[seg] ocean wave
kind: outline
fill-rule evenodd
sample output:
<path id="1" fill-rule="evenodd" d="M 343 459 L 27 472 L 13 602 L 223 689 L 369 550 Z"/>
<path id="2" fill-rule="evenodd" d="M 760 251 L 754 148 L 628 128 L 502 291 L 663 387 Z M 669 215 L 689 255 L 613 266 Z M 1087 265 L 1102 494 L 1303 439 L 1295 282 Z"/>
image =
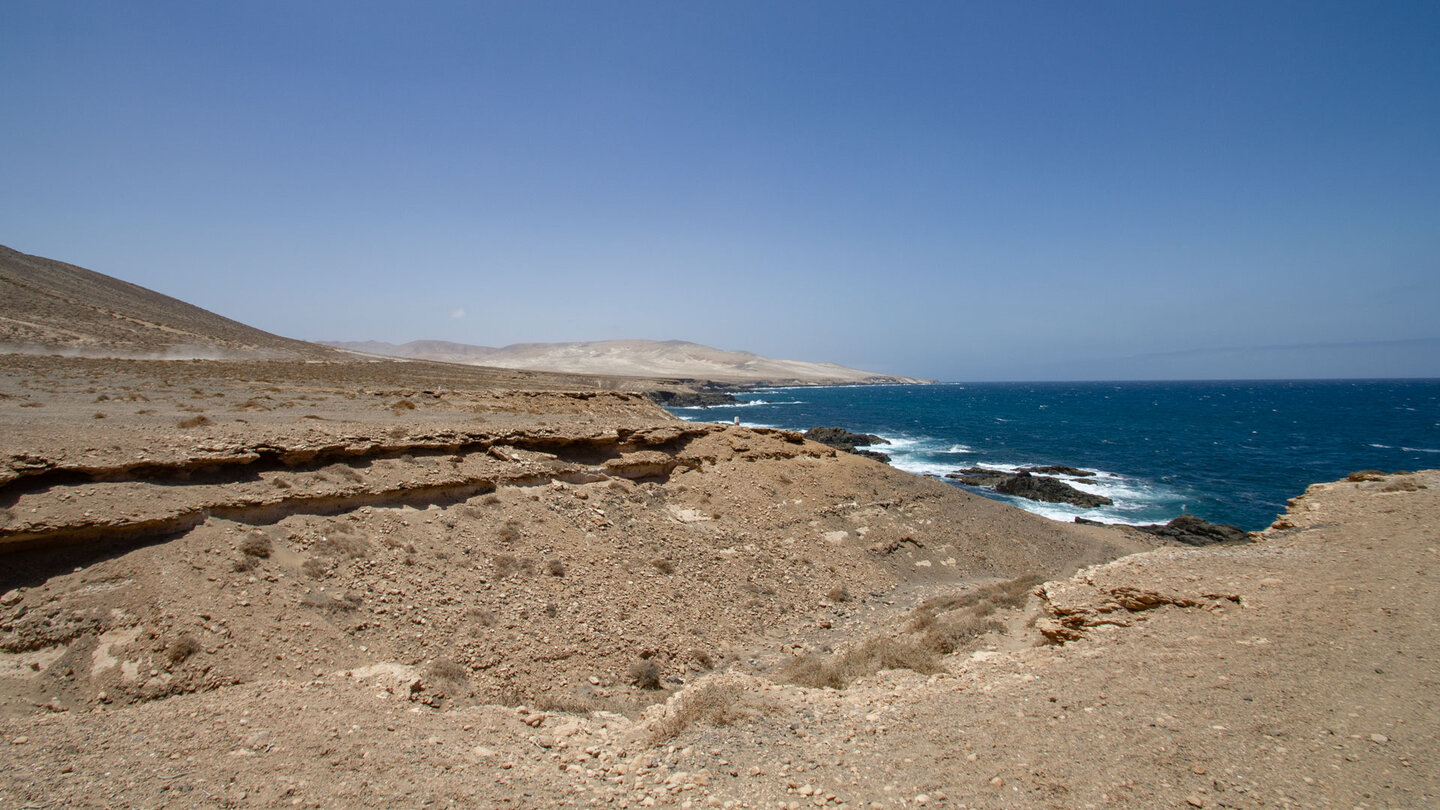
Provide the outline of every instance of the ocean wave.
<path id="1" fill-rule="evenodd" d="M 782 401 L 754 400 L 708 406 L 676 406 L 671 409 L 677 411 L 695 411 L 718 410 L 765 406 L 794 405 L 805 404 L 800 401 Z"/>
<path id="2" fill-rule="evenodd" d="M 1402 446 L 1400 449 L 1406 452 L 1429 453 L 1440 453 L 1440 449 L 1416 448 Z"/>

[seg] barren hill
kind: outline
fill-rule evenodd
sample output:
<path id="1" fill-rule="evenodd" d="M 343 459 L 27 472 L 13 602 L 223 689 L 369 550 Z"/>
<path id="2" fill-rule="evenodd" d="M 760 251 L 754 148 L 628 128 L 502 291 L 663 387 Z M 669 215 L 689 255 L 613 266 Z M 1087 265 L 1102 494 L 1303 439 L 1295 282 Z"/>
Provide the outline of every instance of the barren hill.
<path id="1" fill-rule="evenodd" d="M 145 288 L 94 271 L 0 246 L 0 351 L 65 354 L 94 357 L 145 357 L 222 359 L 244 357 L 332 357 L 335 353 L 324 347 L 274 335 Z"/>
<path id="2" fill-rule="evenodd" d="M 526 343 L 497 348 L 423 339 L 399 345 L 373 341 L 357 342 L 324 342 L 328 345 L 348 350 L 390 356 L 510 368 L 585 374 L 707 380 L 743 383 L 845 384 L 850 383 L 916 383 L 924 380 L 864 371 L 830 363 L 774 359 L 747 352 L 717 349 L 685 341 L 618 340 L 557 343 Z"/>

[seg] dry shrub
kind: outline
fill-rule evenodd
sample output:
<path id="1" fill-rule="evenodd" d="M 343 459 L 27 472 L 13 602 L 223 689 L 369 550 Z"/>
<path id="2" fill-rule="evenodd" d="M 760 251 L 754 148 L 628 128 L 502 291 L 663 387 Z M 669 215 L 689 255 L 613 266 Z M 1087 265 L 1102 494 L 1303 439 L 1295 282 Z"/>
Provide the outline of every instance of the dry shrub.
<path id="1" fill-rule="evenodd" d="M 102 412 L 95 412 L 92 418 L 97 419 L 101 419 L 108 418 L 106 414 Z"/>
<path id="2" fill-rule="evenodd" d="M 492 493 L 485 496 L 481 499 L 481 503 L 487 505 L 497 505 L 501 503 L 501 499 L 496 494 Z"/>
<path id="3" fill-rule="evenodd" d="M 271 484 L 278 489 L 287 489 L 292 488 L 293 485 L 287 480 L 282 478 L 275 478 L 271 480 Z"/>
<path id="4" fill-rule="evenodd" d="M 659 668 L 654 662 L 647 660 L 640 660 L 631 665 L 627 672 L 627 679 L 638 688 L 650 690 L 659 690 L 661 686 L 661 672 Z"/>
<path id="5" fill-rule="evenodd" d="M 395 402 L 390 405 L 391 409 L 397 412 L 411 410 L 415 410 L 416 406 L 412 401 L 402 399 Z"/>
<path id="6" fill-rule="evenodd" d="M 469 608 L 466 612 L 466 618 L 475 623 L 477 626 L 486 627 L 492 626 L 495 622 L 495 617 L 493 612 L 486 608 L 476 606 Z"/>
<path id="7" fill-rule="evenodd" d="M 197 427 L 210 424 L 211 420 L 205 416 L 201 415 L 180 420 L 177 424 L 178 427 L 184 429 Z"/>
<path id="8" fill-rule="evenodd" d="M 834 587 L 826 594 L 827 600 L 836 603 L 850 602 L 851 596 L 846 587 L 842 584 Z"/>
<path id="9" fill-rule="evenodd" d="M 545 572 L 549 575 L 557 577 L 562 577 L 566 574 L 566 569 L 562 561 L 558 559 L 552 559 L 545 562 Z"/>
<path id="10" fill-rule="evenodd" d="M 428 677 L 433 680 L 464 684 L 468 681 L 468 672 L 464 666 L 450 659 L 444 658 L 436 658 L 429 666 L 427 670 Z"/>
<path id="11" fill-rule="evenodd" d="M 1006 627 L 999 621 L 962 613 L 952 618 L 948 617 L 937 620 L 926 628 L 919 642 L 920 646 L 938 655 L 948 655 L 963 647 L 967 643 L 989 632 L 1003 632 Z"/>
<path id="12" fill-rule="evenodd" d="M 650 565 L 663 574 L 669 575 L 674 573 L 674 565 L 672 561 L 666 558 L 656 558 L 649 561 Z"/>
<path id="13" fill-rule="evenodd" d="M 521 536 L 520 527 L 518 522 L 514 520 L 507 520 L 500 528 L 497 535 L 499 541 L 503 544 L 510 545 L 520 540 Z"/>
<path id="14" fill-rule="evenodd" d="M 370 548 L 368 540 L 362 535 L 354 535 L 338 532 L 326 535 L 313 545 L 312 550 L 315 554 L 332 559 L 347 558 L 363 558 L 368 555 Z"/>
<path id="15" fill-rule="evenodd" d="M 665 741 L 698 724 L 727 725 L 746 717 L 744 702 L 748 681 L 745 677 L 735 673 L 718 673 L 701 678 L 674 696 L 663 707 L 646 713 L 651 715 L 645 723 L 652 744 Z"/>
<path id="16" fill-rule="evenodd" d="M 934 674 L 942 669 L 934 654 L 912 640 L 894 638 L 887 636 L 875 636 L 857 647 L 831 654 L 812 653 L 797 658 L 781 669 L 780 676 L 788 682 L 807 687 L 843 689 L 856 679 L 870 675 L 884 669 L 908 669 L 924 674 Z"/>
<path id="17" fill-rule="evenodd" d="M 201 650 L 201 645 L 192 637 L 187 634 L 179 636 L 175 641 L 170 644 L 166 651 L 166 657 L 172 665 L 180 663 Z"/>
<path id="18" fill-rule="evenodd" d="M 1362 470 L 1349 473 L 1346 479 L 1351 482 L 1358 482 L 1377 481 L 1384 480 L 1388 474 L 1378 470 Z"/>
<path id="19" fill-rule="evenodd" d="M 237 548 L 244 555 L 260 558 L 268 558 L 272 551 L 272 544 L 270 538 L 261 533 L 252 533 L 245 536 L 240 542 Z"/>
<path id="20" fill-rule="evenodd" d="M 987 585 L 968 591 L 928 599 L 917 606 L 916 613 L 923 612 L 938 614 L 988 603 L 995 608 L 1011 608 L 1020 606 L 1027 600 L 1032 590 L 1043 581 L 1042 577 L 1032 574 L 1028 574 L 1014 579 Z"/>
<path id="21" fill-rule="evenodd" d="M 492 562 L 496 577 L 503 579 L 514 575 L 528 573 L 533 570 L 533 564 L 530 560 L 517 557 L 510 554 L 497 554 Z"/>
<path id="22" fill-rule="evenodd" d="M 314 558 L 309 558 L 302 564 L 301 569 L 302 573 L 314 579 L 318 579 L 322 578 L 328 573 L 328 569 L 325 564 Z"/>

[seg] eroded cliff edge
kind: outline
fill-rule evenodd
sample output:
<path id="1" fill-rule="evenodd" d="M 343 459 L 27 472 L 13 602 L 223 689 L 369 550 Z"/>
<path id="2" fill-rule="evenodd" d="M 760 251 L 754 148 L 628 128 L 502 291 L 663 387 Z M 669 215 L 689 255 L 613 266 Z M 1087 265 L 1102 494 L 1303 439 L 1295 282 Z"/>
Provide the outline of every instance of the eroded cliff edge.
<path id="1" fill-rule="evenodd" d="M 423 385 L 397 364 L 335 372 L 282 363 L 238 374 L 227 364 L 56 365 L 41 375 L 29 364 L 0 378 L 6 552 L 0 590 L 0 744 L 9 748 L 0 794 L 14 803 L 291 805 L 663 805 L 1098 806 L 1424 805 L 1435 795 L 1435 665 L 1437 473 L 1314 486 L 1258 544 L 1144 551 L 1154 541 L 1109 528 L 1058 524 L 780 432 L 682 423 L 633 394 Z M 882 671 L 843 679 L 844 689 L 797 686 L 796 662 L 845 663 L 868 656 Z M 1004 589 L 1031 576 L 1047 580 L 1029 600 Z"/>

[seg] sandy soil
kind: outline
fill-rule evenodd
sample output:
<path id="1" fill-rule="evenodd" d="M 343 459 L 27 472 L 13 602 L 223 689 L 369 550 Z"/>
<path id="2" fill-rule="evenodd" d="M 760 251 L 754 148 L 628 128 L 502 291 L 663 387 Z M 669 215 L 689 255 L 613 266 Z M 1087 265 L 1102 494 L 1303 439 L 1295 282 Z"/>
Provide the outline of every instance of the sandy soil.
<path id="1" fill-rule="evenodd" d="M 0 367 L 0 606 L 0 806 L 367 806 L 1097 807 L 1424 806 L 1436 804 L 1436 598 L 1437 472 L 1316 486 L 1258 544 L 1208 549 L 1154 549 L 1152 540 L 1117 528 L 1063 525 L 780 432 L 679 422 L 636 394 L 513 381 L 432 363 L 117 362 L 8 357 Z M 801 687 L 802 662 L 820 671 L 840 660 L 857 662 L 845 689 Z"/>

